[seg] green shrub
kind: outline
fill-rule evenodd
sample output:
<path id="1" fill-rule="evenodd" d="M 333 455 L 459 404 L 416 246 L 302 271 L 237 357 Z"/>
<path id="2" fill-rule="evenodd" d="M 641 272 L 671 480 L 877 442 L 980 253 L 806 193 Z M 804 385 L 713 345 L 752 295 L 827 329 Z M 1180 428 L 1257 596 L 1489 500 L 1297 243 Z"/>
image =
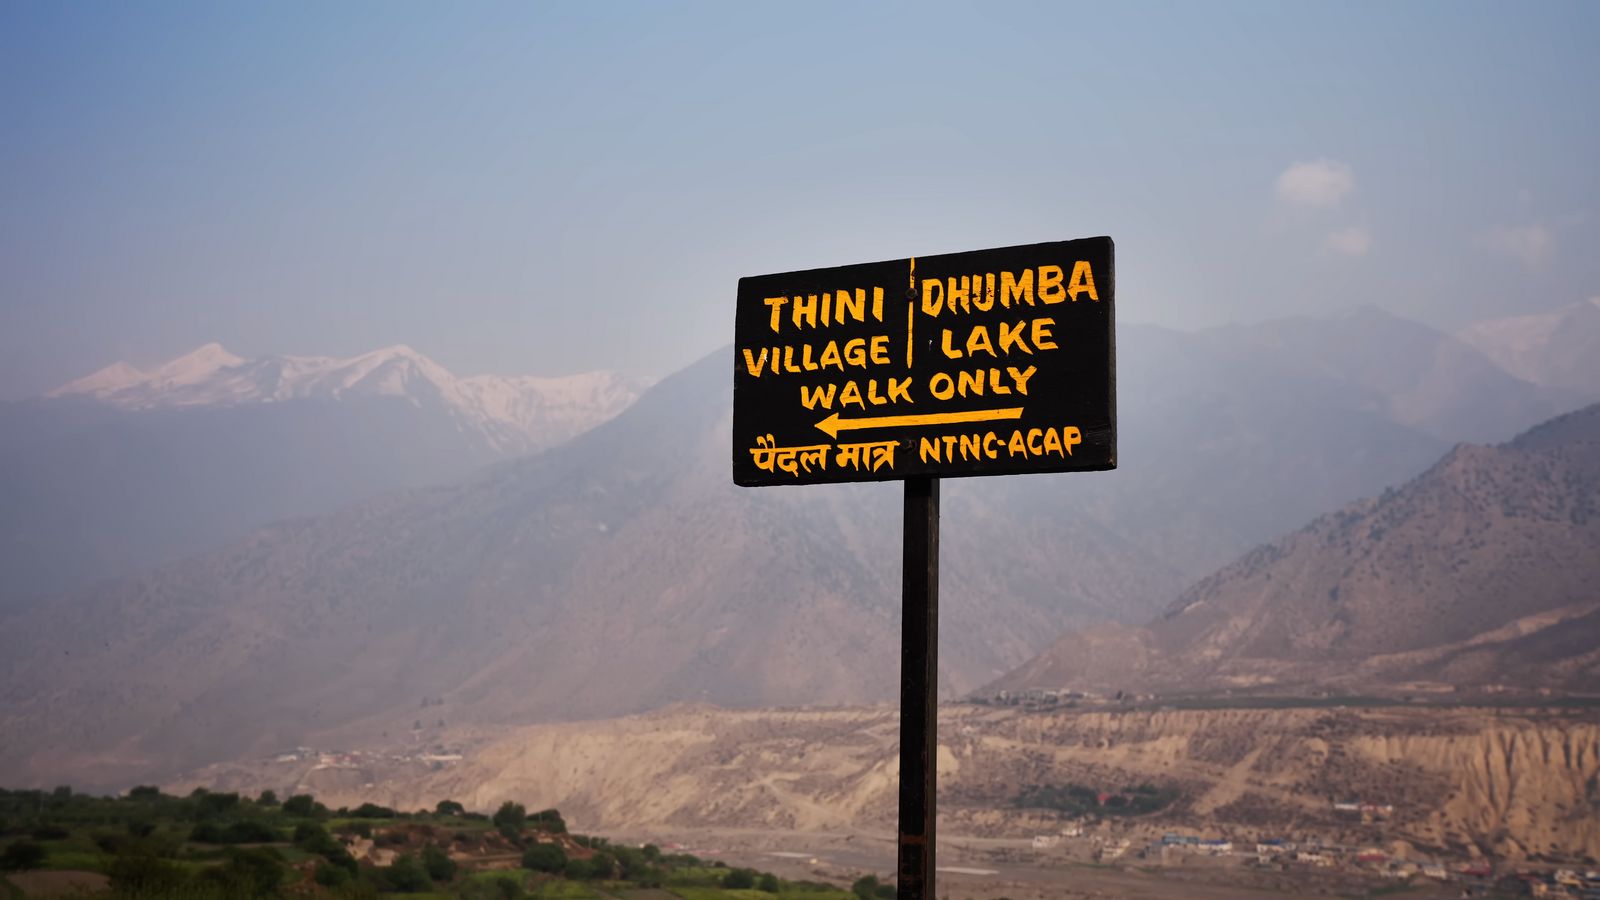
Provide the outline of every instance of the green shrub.
<path id="1" fill-rule="evenodd" d="M 174 863 L 148 857 L 120 857 L 113 860 L 106 868 L 110 888 L 117 895 L 160 897 L 177 892 L 188 879 L 185 870 Z"/>
<path id="2" fill-rule="evenodd" d="M 449 882 L 454 878 L 457 868 L 456 862 L 452 860 L 444 849 L 433 843 L 429 843 L 422 848 L 421 861 L 431 880 L 438 882 Z"/>
<path id="3" fill-rule="evenodd" d="M 516 829 L 522 828 L 527 818 L 525 808 L 522 804 L 506 801 L 499 808 L 493 816 L 491 821 L 495 826 L 503 828 L 507 826 Z"/>
<path id="4" fill-rule="evenodd" d="M 538 872 L 552 873 L 564 871 L 568 861 L 565 852 L 561 846 L 556 844 L 535 843 L 524 852 L 522 859 L 522 867 Z"/>
<path id="5" fill-rule="evenodd" d="M 325 861 L 319 861 L 316 866 L 313 877 L 316 884 L 329 888 L 336 888 L 351 880 L 352 874 L 345 869 Z"/>
<path id="6" fill-rule="evenodd" d="M 314 815 L 315 805 L 314 798 L 308 794 L 292 795 L 284 801 L 281 808 L 285 814 L 301 817 L 310 817 Z"/>
<path id="7" fill-rule="evenodd" d="M 47 851 L 43 846 L 31 841 L 23 840 L 12 843 L 0 852 L 0 870 L 11 871 L 25 871 L 39 868 L 47 857 Z"/>
<path id="8" fill-rule="evenodd" d="M 415 855 L 407 853 L 397 857 L 393 864 L 385 870 L 376 870 L 382 873 L 383 886 L 391 891 L 399 893 L 418 893 L 430 890 L 432 886 L 426 870 Z"/>

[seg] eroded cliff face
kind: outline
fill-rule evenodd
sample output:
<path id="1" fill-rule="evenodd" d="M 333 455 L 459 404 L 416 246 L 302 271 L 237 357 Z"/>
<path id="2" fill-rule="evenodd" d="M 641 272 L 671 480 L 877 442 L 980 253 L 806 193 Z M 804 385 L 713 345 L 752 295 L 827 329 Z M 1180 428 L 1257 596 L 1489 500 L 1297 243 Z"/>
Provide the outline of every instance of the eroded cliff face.
<path id="1" fill-rule="evenodd" d="M 1391 845 L 1395 842 L 1456 854 L 1579 860 L 1600 858 L 1600 723 L 1594 713 L 1433 709 L 1150 710 L 1039 713 L 953 706 L 941 712 L 939 760 L 942 826 L 947 834 L 1030 834 L 1058 823 L 1054 812 L 1016 808 L 1014 801 L 1023 786 L 1079 784 L 1112 791 L 1143 783 L 1176 790 L 1178 798 L 1158 814 L 1117 820 L 1119 828 L 1152 836 L 1179 827 L 1246 840 L 1274 837 Z M 412 810 L 448 798 L 485 810 L 511 798 L 532 808 L 559 807 L 580 830 L 693 827 L 887 831 L 895 826 L 898 722 L 892 708 L 811 711 L 681 709 L 617 720 L 532 726 L 481 738 L 461 763 L 437 772 L 413 765 L 374 765 L 363 771 L 244 765 L 212 768 L 185 782 L 239 789 L 311 790 L 335 806 L 371 800 Z M 1361 802 L 1378 808 L 1365 814 L 1335 808 L 1335 802 Z"/>
<path id="2" fill-rule="evenodd" d="M 1369 735 L 1351 740 L 1351 749 L 1374 768 L 1413 765 L 1444 775 L 1450 790 L 1436 809 L 1407 823 L 1419 840 L 1432 844 L 1475 846 L 1486 852 L 1511 857 L 1600 857 L 1600 728 L 1593 724 L 1570 724 L 1565 727 L 1501 718 L 1472 733 L 1449 735 Z"/>

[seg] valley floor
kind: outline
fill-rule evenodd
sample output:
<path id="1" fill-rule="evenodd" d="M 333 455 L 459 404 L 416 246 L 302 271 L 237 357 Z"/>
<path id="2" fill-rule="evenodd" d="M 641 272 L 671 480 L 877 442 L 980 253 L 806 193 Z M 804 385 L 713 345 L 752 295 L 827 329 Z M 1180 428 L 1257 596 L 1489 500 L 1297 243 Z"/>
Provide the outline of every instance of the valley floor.
<path id="1" fill-rule="evenodd" d="M 1600 718 L 1592 708 L 1321 707 L 1196 709 L 1047 710 L 955 704 L 941 708 L 938 754 L 942 884 L 952 897 L 1091 896 L 1251 896 L 1258 892 L 1359 894 L 1403 887 L 1415 896 L 1452 895 L 1489 879 L 1515 886 L 1518 874 L 1545 879 L 1559 868 L 1594 869 L 1600 860 Z M 171 784 L 180 793 L 195 786 L 244 791 L 312 792 L 338 805 L 372 801 L 402 809 L 428 808 L 446 798 L 486 811 L 507 800 L 560 810 L 587 832 L 675 845 L 731 862 L 844 885 L 863 874 L 892 875 L 899 722 L 894 708 L 740 710 L 682 707 L 620 719 L 414 735 L 402 742 L 356 750 L 302 750 L 207 768 Z"/>

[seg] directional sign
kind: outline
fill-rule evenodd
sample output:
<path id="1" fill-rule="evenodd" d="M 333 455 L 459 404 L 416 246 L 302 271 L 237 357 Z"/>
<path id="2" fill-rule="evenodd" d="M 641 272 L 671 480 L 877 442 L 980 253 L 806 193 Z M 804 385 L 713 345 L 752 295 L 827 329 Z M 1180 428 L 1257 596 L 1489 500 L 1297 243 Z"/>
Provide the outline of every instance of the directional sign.
<path id="1" fill-rule="evenodd" d="M 739 282 L 735 326 L 733 472 L 735 483 L 748 486 L 1113 469 L 1116 464 L 1114 365 L 1114 247 L 1110 237 L 1093 238 L 742 278 Z"/>

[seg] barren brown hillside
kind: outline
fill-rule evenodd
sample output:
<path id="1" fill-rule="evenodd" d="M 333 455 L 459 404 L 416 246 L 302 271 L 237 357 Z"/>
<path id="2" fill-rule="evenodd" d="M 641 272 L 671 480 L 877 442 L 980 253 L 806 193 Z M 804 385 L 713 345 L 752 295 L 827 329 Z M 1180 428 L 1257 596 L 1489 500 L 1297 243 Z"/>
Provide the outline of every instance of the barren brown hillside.
<path id="1" fill-rule="evenodd" d="M 944 835 L 1025 836 L 1059 826 L 1058 813 L 1013 804 L 1023 786 L 1074 783 L 1111 790 L 1144 783 L 1178 792 L 1170 808 L 1148 816 L 1109 820 L 1121 832 L 1149 838 L 1174 827 L 1245 840 L 1276 837 L 1367 843 L 1401 840 L 1446 854 L 1577 859 L 1600 857 L 1600 726 L 1591 714 L 1430 709 L 1150 710 L 1040 713 L 960 705 L 941 710 L 938 761 Z M 248 790 L 311 791 L 334 805 L 376 801 L 411 810 L 448 798 L 485 810 L 509 798 L 536 807 L 556 806 L 580 829 L 742 828 L 804 832 L 889 831 L 894 825 L 897 776 L 897 717 L 891 709 L 729 711 L 687 707 L 618 720 L 533 726 L 488 735 L 445 769 L 369 756 L 362 762 L 331 766 L 300 762 L 246 762 L 204 769 L 175 785 L 180 791 L 196 785 Z M 1368 821 L 1333 809 L 1335 799 L 1393 805 L 1388 821 Z"/>
<path id="2" fill-rule="evenodd" d="M 1494 447 L 1460 445 L 1412 483 L 1326 516 L 1280 540 L 1257 549 L 1187 590 L 1167 613 L 1142 628 L 1107 627 L 1068 634 L 1049 650 L 996 683 L 992 689 L 1063 688 L 1173 692 L 1228 688 L 1407 690 L 1415 683 L 1474 688 L 1503 686 L 1581 692 L 1600 686 L 1600 428 L 1600 406 L 1593 406 L 1538 427 L 1510 444 Z"/>

